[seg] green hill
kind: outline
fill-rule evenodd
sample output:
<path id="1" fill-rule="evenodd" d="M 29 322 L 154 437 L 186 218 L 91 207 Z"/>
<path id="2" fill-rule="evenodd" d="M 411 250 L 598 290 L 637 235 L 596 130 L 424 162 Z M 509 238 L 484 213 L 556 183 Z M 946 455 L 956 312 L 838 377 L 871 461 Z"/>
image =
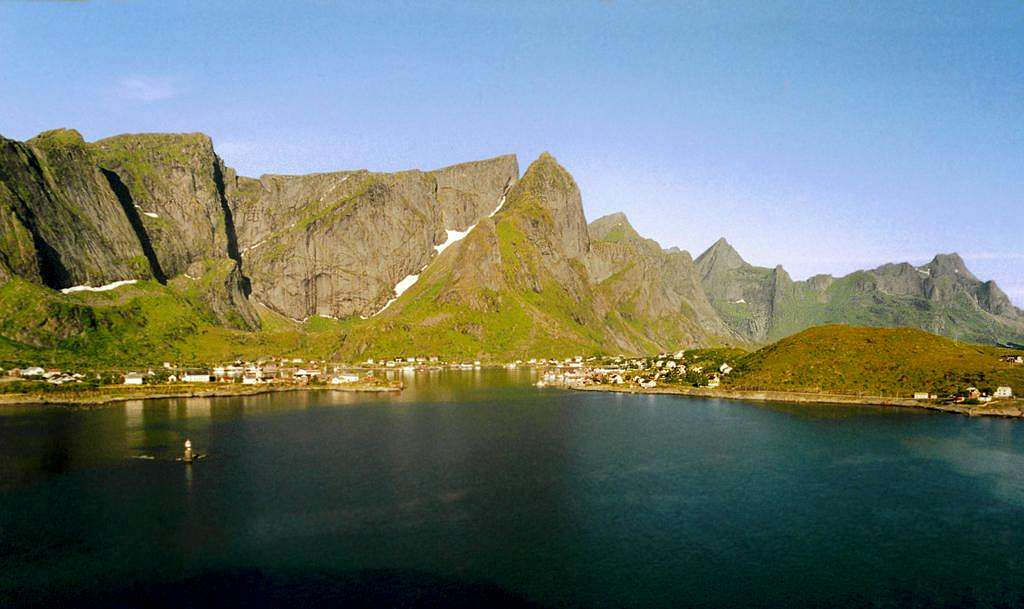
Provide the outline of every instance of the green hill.
<path id="1" fill-rule="evenodd" d="M 165 286 L 150 279 L 109 291 L 66 294 L 17 278 L 0 286 L 0 367 L 32 365 L 73 366 L 91 370 L 128 366 L 154 366 L 166 361 L 185 363 L 219 362 L 239 358 L 290 355 L 325 359 L 331 352 L 344 323 L 315 316 L 301 323 L 290 320 L 264 307 L 257 307 L 261 328 L 249 331 L 232 307 L 223 307 L 225 286 L 234 285 L 225 272 L 234 268 L 219 260 L 204 275 L 193 280 L 182 277 Z"/>
<path id="2" fill-rule="evenodd" d="M 958 343 L 952 340 L 912 328 L 870 328 L 839 325 L 827 325 L 808 329 L 759 350 L 739 360 L 732 374 L 726 377 L 726 386 L 738 389 L 816 390 L 840 393 L 864 393 L 907 396 L 919 391 L 947 394 L 972 385 L 984 390 L 1007 384 L 1017 394 L 1024 392 L 1024 366 L 1001 362 L 1000 355 L 1013 352 L 1002 348 Z"/>

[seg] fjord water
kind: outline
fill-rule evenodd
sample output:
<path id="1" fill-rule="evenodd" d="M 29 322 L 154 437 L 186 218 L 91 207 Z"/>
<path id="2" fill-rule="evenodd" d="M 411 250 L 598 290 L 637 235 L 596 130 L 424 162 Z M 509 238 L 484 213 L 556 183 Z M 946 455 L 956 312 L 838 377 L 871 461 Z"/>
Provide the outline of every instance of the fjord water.
<path id="1" fill-rule="evenodd" d="M 20 407 L 0 410 L 0 606 L 255 606 L 402 605 L 622 607 L 735 606 L 1014 606 L 1024 599 L 1024 423 L 879 408 L 759 405 L 715 400 L 536 389 L 527 370 L 417 373 L 401 395 L 296 392 L 237 398 L 132 402 L 91 409 Z M 174 461 L 186 437 L 208 457 L 191 467 Z"/>

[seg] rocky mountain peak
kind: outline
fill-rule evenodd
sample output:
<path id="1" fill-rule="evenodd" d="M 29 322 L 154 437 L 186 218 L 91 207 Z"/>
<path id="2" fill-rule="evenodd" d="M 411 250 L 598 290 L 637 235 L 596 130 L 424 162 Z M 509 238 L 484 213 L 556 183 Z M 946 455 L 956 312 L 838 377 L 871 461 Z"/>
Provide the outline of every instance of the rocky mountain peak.
<path id="1" fill-rule="evenodd" d="M 951 253 L 947 254 L 937 254 L 924 268 L 928 269 L 933 276 L 942 276 L 954 275 L 975 281 L 979 281 L 968 269 L 962 258 L 956 253 Z"/>
<path id="2" fill-rule="evenodd" d="M 695 262 L 702 276 L 705 276 L 716 271 L 722 271 L 749 266 L 746 262 L 723 236 L 697 258 Z"/>
<path id="3" fill-rule="evenodd" d="M 590 251 L 590 238 L 583 210 L 580 192 L 572 176 L 546 151 L 529 166 L 519 181 L 509 193 L 506 208 L 531 218 L 536 223 L 550 218 L 549 232 L 556 241 L 560 242 L 563 252 L 570 258 L 580 258 Z"/>
<path id="4" fill-rule="evenodd" d="M 641 238 L 629 222 L 627 216 L 621 212 L 616 212 L 601 217 L 590 223 L 589 228 L 591 239 L 613 242 L 617 242 L 627 238 L 630 239 L 637 239 Z"/>

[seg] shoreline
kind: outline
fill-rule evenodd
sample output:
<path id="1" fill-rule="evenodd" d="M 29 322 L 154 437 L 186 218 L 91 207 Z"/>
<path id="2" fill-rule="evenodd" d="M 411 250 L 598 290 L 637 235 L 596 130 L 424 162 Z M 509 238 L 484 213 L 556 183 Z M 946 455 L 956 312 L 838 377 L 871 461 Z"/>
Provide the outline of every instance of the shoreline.
<path id="1" fill-rule="evenodd" d="M 1024 418 L 1024 401 L 1016 399 L 994 403 L 975 405 L 943 404 L 906 398 L 887 398 L 876 396 L 866 396 L 811 393 L 790 391 L 772 390 L 713 389 L 689 387 L 657 387 L 649 389 L 605 384 L 570 386 L 571 390 L 640 394 L 678 395 L 685 397 L 696 397 L 726 399 L 740 401 L 793 403 L 800 404 L 861 405 L 922 409 L 971 416 L 991 416 L 1009 418 Z"/>
<path id="2" fill-rule="evenodd" d="M 123 386 L 111 386 L 119 389 L 99 389 L 86 392 L 48 393 L 22 393 L 0 394 L 0 407 L 24 405 L 57 406 L 97 406 L 126 401 L 179 398 L 242 397 L 274 393 L 298 391 L 334 391 L 348 393 L 386 393 L 401 392 L 405 387 L 398 385 L 376 385 L 356 384 L 348 386 L 344 385 L 268 385 L 264 386 L 242 385 L 218 385 L 211 383 L 212 387 L 203 389 L 199 386 L 161 385 L 152 386 L 155 391 L 140 391 L 136 389 L 122 389 Z"/>

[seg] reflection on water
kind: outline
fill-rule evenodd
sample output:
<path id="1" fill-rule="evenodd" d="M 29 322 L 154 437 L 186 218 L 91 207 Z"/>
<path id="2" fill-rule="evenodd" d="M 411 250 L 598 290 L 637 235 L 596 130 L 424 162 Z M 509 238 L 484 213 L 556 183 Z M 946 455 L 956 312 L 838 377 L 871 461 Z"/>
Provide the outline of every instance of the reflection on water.
<path id="1" fill-rule="evenodd" d="M 529 369 L 398 373 L 408 385 L 402 394 L 292 392 L 230 398 L 133 401 L 90 410 L 18 407 L 0 413 L 0 565 L 0 606 L 58 606 L 76 599 L 81 606 L 231 606 L 329 605 L 341 597 L 364 606 L 417 605 L 444 598 L 446 605 L 656 607 L 898 605 L 912 599 L 922 607 L 1014 602 L 1023 598 L 1024 428 L 1019 422 L 870 408 L 747 404 L 729 401 L 536 389 Z M 188 466 L 176 460 L 187 437 L 208 458 Z"/>

